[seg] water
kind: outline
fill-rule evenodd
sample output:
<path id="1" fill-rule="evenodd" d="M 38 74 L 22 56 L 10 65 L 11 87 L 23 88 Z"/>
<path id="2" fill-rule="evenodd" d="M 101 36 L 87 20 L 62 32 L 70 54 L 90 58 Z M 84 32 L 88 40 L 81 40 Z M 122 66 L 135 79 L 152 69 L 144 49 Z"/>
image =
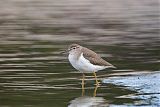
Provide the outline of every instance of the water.
<path id="1" fill-rule="evenodd" d="M 130 83 L 127 83 L 125 79 L 121 82 L 124 84 L 117 84 L 113 82 L 103 82 L 108 78 L 112 80 L 112 77 L 126 77 L 130 76 L 134 78 L 134 75 L 141 75 L 155 73 L 160 70 L 159 68 L 160 62 L 159 58 L 160 48 L 159 21 L 159 16 L 158 1 L 154 0 L 150 1 L 150 0 L 141 1 L 137 0 L 132 1 L 124 0 L 107 0 L 103 1 L 93 0 L 83 0 L 79 1 L 71 0 L 62 0 L 58 1 L 52 0 L 37 0 L 6 0 L 4 1 L 0 1 L 0 107 L 24 107 L 28 106 L 33 107 L 75 107 L 82 106 L 86 107 L 93 106 L 97 107 L 118 106 L 158 106 L 160 100 L 157 100 L 153 103 L 148 103 L 153 101 L 151 96 L 153 96 L 160 93 L 141 93 L 138 88 L 131 87 Z M 81 79 L 82 75 L 79 73 L 68 63 L 67 56 L 60 54 L 70 43 L 78 43 L 91 49 L 97 52 L 105 59 L 117 67 L 114 71 L 110 69 L 101 71 L 97 74 L 102 83 L 101 87 L 95 87 L 95 82 L 92 74 L 87 74 L 87 78 L 85 86 L 85 96 L 81 96 L 82 92 L 81 87 Z M 141 86 L 142 82 L 137 82 L 141 88 L 147 89 L 147 85 Z M 94 91 L 96 91 L 96 97 L 93 97 Z M 139 95 L 144 96 L 148 95 L 148 97 L 139 97 Z M 153 89 L 158 89 L 158 84 Z M 149 81 L 151 77 L 146 77 Z"/>

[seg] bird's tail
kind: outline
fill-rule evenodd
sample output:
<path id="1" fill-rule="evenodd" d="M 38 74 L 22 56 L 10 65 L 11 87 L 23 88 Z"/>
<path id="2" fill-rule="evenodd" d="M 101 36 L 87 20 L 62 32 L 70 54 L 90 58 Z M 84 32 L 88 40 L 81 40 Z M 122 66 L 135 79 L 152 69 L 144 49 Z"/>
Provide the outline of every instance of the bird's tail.
<path id="1" fill-rule="evenodd" d="M 111 68 L 115 69 L 118 68 L 113 65 L 109 65 L 111 66 L 107 66 L 107 68 Z"/>

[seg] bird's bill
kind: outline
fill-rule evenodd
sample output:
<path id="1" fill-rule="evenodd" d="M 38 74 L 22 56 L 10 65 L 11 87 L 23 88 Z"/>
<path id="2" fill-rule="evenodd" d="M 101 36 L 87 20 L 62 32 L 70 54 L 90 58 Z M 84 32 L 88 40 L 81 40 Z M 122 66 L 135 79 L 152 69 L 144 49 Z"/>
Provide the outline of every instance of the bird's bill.
<path id="1" fill-rule="evenodd" d="M 69 50 L 68 49 L 66 50 L 61 52 L 61 54 L 68 54 Z"/>

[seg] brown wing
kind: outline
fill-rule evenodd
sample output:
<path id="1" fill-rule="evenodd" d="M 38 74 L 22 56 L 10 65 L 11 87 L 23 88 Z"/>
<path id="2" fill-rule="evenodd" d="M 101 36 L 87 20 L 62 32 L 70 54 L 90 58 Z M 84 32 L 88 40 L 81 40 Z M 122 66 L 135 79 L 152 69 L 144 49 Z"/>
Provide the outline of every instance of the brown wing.
<path id="1" fill-rule="evenodd" d="M 103 59 L 97 54 L 91 50 L 87 48 L 84 47 L 82 48 L 83 56 L 93 64 L 95 65 L 108 66 L 112 66 L 115 67 L 113 65 Z"/>

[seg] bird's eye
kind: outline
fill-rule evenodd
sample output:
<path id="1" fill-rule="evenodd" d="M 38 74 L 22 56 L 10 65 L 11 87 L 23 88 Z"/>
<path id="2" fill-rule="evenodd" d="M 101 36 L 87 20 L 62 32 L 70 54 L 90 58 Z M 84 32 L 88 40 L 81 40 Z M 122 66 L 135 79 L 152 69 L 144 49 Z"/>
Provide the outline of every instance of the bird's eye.
<path id="1" fill-rule="evenodd" d="M 75 49 L 76 49 L 76 47 L 72 48 Z"/>

